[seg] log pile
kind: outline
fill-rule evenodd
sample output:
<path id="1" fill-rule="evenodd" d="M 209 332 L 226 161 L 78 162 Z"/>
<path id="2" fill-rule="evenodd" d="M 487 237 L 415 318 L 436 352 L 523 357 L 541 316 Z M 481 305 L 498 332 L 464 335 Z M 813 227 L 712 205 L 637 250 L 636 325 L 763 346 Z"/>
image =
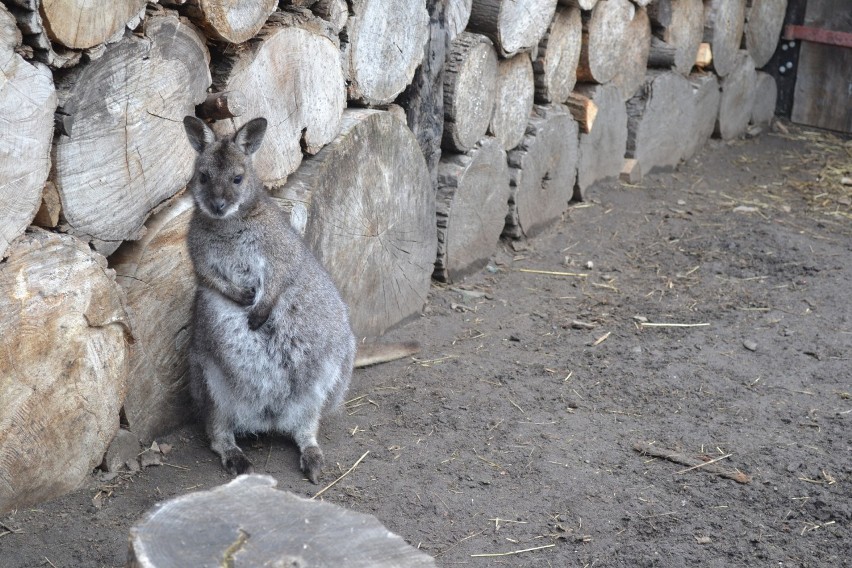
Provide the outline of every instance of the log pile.
<path id="1" fill-rule="evenodd" d="M 194 284 L 184 242 L 192 201 L 183 191 L 195 158 L 180 124 L 186 114 L 203 117 L 220 133 L 230 133 L 259 114 L 269 119 L 269 132 L 254 162 L 269 190 L 331 274 L 351 308 L 352 324 L 360 338 L 373 337 L 417 314 L 425 303 L 431 280 L 456 281 L 484 266 L 502 239 L 528 238 L 562 218 L 571 200 L 582 200 L 601 182 L 623 174 L 633 184 L 656 168 L 670 168 L 698 153 L 711 134 L 727 139 L 757 130 L 771 120 L 776 87 L 769 76 L 757 72 L 776 46 L 786 1 L 758 0 L 309 0 L 238 2 L 227 0 L 121 0 L 97 4 L 83 0 L 2 0 L 0 7 L 0 114 L 8 126 L 0 137 L 0 154 L 14 156 L 0 166 L 0 303 L 0 338 L 17 366 L 37 358 L 40 371 L 24 377 L 1 365 L 14 403 L 0 407 L 0 456 L 14 455 L 18 446 L 75 448 L 72 474 L 53 480 L 42 455 L 14 465 L 23 475 L 0 484 L 13 492 L 0 495 L 0 510 L 54 496 L 80 482 L 118 427 L 120 413 L 136 438 L 147 443 L 187 418 L 186 349 Z M 61 420 L 76 418 L 86 431 L 59 435 Z M 46 332 L 30 333 L 35 316 L 58 323 Z M 46 380 L 38 401 L 26 381 Z M 16 415 L 28 419 L 7 429 Z"/>

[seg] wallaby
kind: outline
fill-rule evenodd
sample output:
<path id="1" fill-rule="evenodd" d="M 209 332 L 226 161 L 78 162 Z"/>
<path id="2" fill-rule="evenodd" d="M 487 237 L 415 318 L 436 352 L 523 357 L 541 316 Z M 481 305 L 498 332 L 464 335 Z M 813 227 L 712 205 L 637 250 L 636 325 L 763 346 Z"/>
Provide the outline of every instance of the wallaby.
<path id="1" fill-rule="evenodd" d="M 211 446 L 231 475 L 252 472 L 252 465 L 235 442 L 235 434 L 277 431 L 291 435 L 300 450 L 300 468 L 314 484 L 318 482 L 324 459 L 316 439 L 321 412 L 328 402 L 333 408 L 341 404 L 356 362 L 356 342 L 350 326 L 347 307 L 325 269 L 290 226 L 287 216 L 267 194 L 253 167 L 252 156 L 260 147 L 268 122 L 262 117 L 247 122 L 233 136 L 219 137 L 202 120 L 188 115 L 183 121 L 191 146 L 198 152 L 194 173 L 188 185 L 196 203 L 189 229 L 188 244 L 197 282 L 189 364 L 191 394 L 204 419 Z M 411 355 L 419 349 L 416 344 L 399 344 L 385 349 L 367 348 L 366 365 Z"/>

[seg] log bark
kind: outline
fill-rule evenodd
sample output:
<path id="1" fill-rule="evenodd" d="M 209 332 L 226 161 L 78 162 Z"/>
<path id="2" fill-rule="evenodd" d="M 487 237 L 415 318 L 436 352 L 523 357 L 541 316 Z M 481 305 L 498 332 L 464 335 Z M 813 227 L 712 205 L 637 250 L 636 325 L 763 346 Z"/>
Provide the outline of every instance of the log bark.
<path id="1" fill-rule="evenodd" d="M 344 114 L 342 130 L 338 137 L 315 156 L 308 158 L 284 186 L 274 190 L 272 195 L 287 204 L 304 203 L 308 212 L 305 240 L 329 272 L 349 306 L 353 328 L 359 337 L 376 336 L 421 310 L 426 299 L 436 256 L 435 197 L 425 162 L 416 140 L 408 128 L 386 111 L 363 109 L 349 109 Z"/>
<path id="2" fill-rule="evenodd" d="M 719 113 L 714 134 L 724 140 L 729 140 L 738 137 L 744 133 L 748 125 L 754 103 L 756 82 L 757 78 L 754 63 L 747 51 L 741 50 L 737 55 L 730 73 L 720 79 L 721 96 Z"/>
<path id="3" fill-rule="evenodd" d="M 569 96 L 566 104 L 573 117 L 578 124 L 581 132 L 588 133 L 592 131 L 598 111 L 597 105 L 588 97 L 580 92 L 572 92 Z M 582 92 L 587 92 L 587 86 L 580 87 Z"/>
<path id="4" fill-rule="evenodd" d="M 316 15 L 329 23 L 335 34 L 339 34 L 345 27 L 349 16 L 347 0 L 320 0 L 310 7 Z"/>
<path id="5" fill-rule="evenodd" d="M 663 40 L 653 35 L 650 41 L 648 63 L 648 67 L 657 68 L 669 69 L 674 67 L 675 65 L 677 51 L 675 47 L 667 43 Z"/>
<path id="6" fill-rule="evenodd" d="M 444 112 L 443 147 L 448 150 L 463 152 L 470 150 L 485 134 L 490 122 L 496 98 L 497 58 L 492 42 L 485 36 L 464 31 L 451 44 L 444 70 Z"/>
<path id="7" fill-rule="evenodd" d="M 720 77 L 724 77 L 734 70 L 743 35 L 746 0 L 706 0 L 705 8 L 703 41 L 710 44 L 712 52 L 712 64 L 715 71 Z"/>
<path id="8" fill-rule="evenodd" d="M 474 0 L 468 24 L 468 29 L 484 34 L 492 39 L 501 57 L 509 57 L 517 53 L 530 50 L 537 46 L 547 29 L 555 13 L 557 0 Z"/>
<path id="9" fill-rule="evenodd" d="M 600 0 L 590 13 L 583 12 L 583 28 L 581 50 L 576 79 L 581 82 L 607 83 L 622 69 L 626 31 L 635 14 L 635 6 L 627 0 Z"/>
<path id="10" fill-rule="evenodd" d="M 52 177 L 61 197 L 66 230 L 92 243 L 97 250 L 109 255 L 122 241 L 139 238 L 146 217 L 184 186 L 191 176 L 195 154 L 186 139 L 181 121 L 183 116 L 194 113 L 195 106 L 203 101 L 210 79 L 208 67 L 209 56 L 200 34 L 173 14 L 164 14 L 146 18 L 143 37 L 129 35 L 109 49 L 101 59 L 75 69 L 67 75 L 60 91 L 60 106 L 74 120 L 71 136 L 58 136 L 55 144 Z"/>
<path id="11" fill-rule="evenodd" d="M 254 164 L 259 176 L 267 185 L 281 185 L 298 167 L 305 153 L 314 154 L 338 135 L 342 115 L 346 102 L 344 80 L 337 40 L 327 23 L 306 13 L 276 12 L 268 21 L 253 41 L 239 48 L 230 49 L 212 65 L 214 91 L 241 91 L 245 96 L 245 113 L 234 119 L 215 123 L 212 128 L 221 134 L 231 134 L 248 121 L 259 116 L 265 117 L 269 124 L 263 144 L 254 157 Z"/>
<path id="12" fill-rule="evenodd" d="M 43 189 L 40 208 L 32 222 L 33 225 L 44 228 L 55 228 L 59 223 L 61 211 L 61 200 L 58 192 L 54 184 L 48 181 L 45 185 Z"/>
<path id="13" fill-rule="evenodd" d="M 646 71 L 648 62 L 652 36 L 650 22 L 645 8 L 638 8 L 625 33 L 623 64 L 612 80 L 612 84 L 619 88 L 625 101 L 631 98 L 645 81 Z"/>
<path id="14" fill-rule="evenodd" d="M 575 86 L 582 38 L 582 22 L 579 8 L 558 8 L 551 23 L 538 46 L 538 53 L 533 62 L 533 67 L 535 74 L 535 98 L 537 103 L 564 103 Z"/>
<path id="15" fill-rule="evenodd" d="M 767 73 L 759 71 L 756 74 L 754 102 L 751 113 L 750 123 L 757 125 L 769 125 L 774 117 L 778 94 L 777 85 L 774 77 Z"/>
<path id="16" fill-rule="evenodd" d="M 509 206 L 503 236 L 514 239 L 533 236 L 550 224 L 560 219 L 573 195 L 572 189 L 575 183 L 578 154 L 578 127 L 567 108 L 561 105 L 544 106 L 537 105 L 530 119 L 525 137 L 521 143 L 508 154 L 510 174 L 510 189 Z"/>
<path id="17" fill-rule="evenodd" d="M 14 51 L 20 41 L 11 14 L 0 6 L 0 25 L 3 31 L 3 40 L 0 44 L 0 72 L 3 78 L 0 84 L 0 117 L 3 123 L 3 133 L 0 137 L 0 155 L 7 158 L 0 161 L 0 259 L 4 258 L 10 242 L 23 232 L 33 219 L 40 207 L 42 191 L 50 169 L 50 152 L 53 135 L 53 116 L 57 101 L 52 75 L 48 69 L 40 64 L 31 65 Z"/>
<path id="18" fill-rule="evenodd" d="M 622 167 L 626 148 L 627 128 L 627 119 L 626 106 L 617 87 L 610 85 L 582 85 L 577 88 L 578 93 L 589 98 L 598 110 L 592 129 L 587 133 L 579 133 L 579 157 L 576 187 L 574 189 L 574 200 L 584 200 L 589 189 L 597 182 L 618 177 Z"/>
<path id="19" fill-rule="evenodd" d="M 694 100 L 692 89 L 686 78 L 676 72 L 657 71 L 649 73 L 648 79 L 637 94 L 626 103 L 628 132 L 625 157 L 637 159 L 643 177 L 655 168 L 676 167 L 683 155 L 683 141 L 685 129 L 692 123 Z"/>
<path id="20" fill-rule="evenodd" d="M 349 44 L 347 48 L 348 58 L 348 95 L 351 100 L 370 105 L 382 105 L 392 102 L 411 81 L 415 71 L 423 58 L 423 50 L 429 35 L 429 17 L 423 0 L 401 2 L 389 0 L 352 0 L 350 8 L 350 16 L 347 26 Z"/>
<path id="21" fill-rule="evenodd" d="M 776 50 L 786 14 L 787 0 L 747 0 L 743 45 L 748 51 L 754 61 L 756 68 L 762 68 L 767 64 Z"/>
<path id="22" fill-rule="evenodd" d="M 713 73 L 707 72 L 692 73 L 688 78 L 693 92 L 693 113 L 691 127 L 687 129 L 684 142 L 683 159 L 688 159 L 695 155 L 705 144 L 708 139 L 712 136 L 718 116 L 721 96 L 719 81 Z"/>
<path id="23" fill-rule="evenodd" d="M 522 139 L 533 107 L 535 89 L 533 68 L 528 54 L 522 53 L 511 58 L 499 60 L 496 85 L 496 97 L 489 127 L 489 131 L 502 145 L 505 150 L 509 150 L 515 147 Z"/>
<path id="24" fill-rule="evenodd" d="M 146 514 L 130 531 L 128 568 L 164 568 L 178 566 L 272 566 L 288 567 L 343 566 L 350 568 L 428 568 L 436 565 L 429 556 L 408 544 L 399 536 L 390 532 L 374 516 L 347 510 L 331 503 L 305 499 L 275 488 L 277 480 L 265 475 L 243 475 L 224 485 L 180 496 L 160 504 Z"/>
<path id="25" fill-rule="evenodd" d="M 439 167 L 439 184 L 436 202 L 437 207 L 438 249 L 433 277 L 444 282 L 457 281 L 485 266 L 495 250 L 505 223 L 509 197 L 509 174 L 506 154 L 501 144 L 493 138 L 485 138 L 476 147 L 466 154 L 451 154 L 444 156 Z"/>
<path id="26" fill-rule="evenodd" d="M 186 236 L 193 207 L 192 196 L 183 194 L 166 208 L 151 217 L 146 224 L 146 234 L 141 240 L 124 243 L 109 259 L 117 275 L 117 281 L 126 293 L 128 309 L 134 314 L 134 331 L 135 341 L 130 350 L 130 369 L 127 394 L 124 404 L 124 413 L 130 428 L 139 441 L 146 445 L 159 436 L 188 420 L 187 409 L 192 407 L 188 394 L 186 380 L 187 364 L 186 360 L 195 284 L 194 273 L 188 254 Z"/>
<path id="27" fill-rule="evenodd" d="M 450 41 L 454 40 L 467 26 L 471 13 L 473 0 L 446 0 L 447 28 Z"/>
<path id="28" fill-rule="evenodd" d="M 278 4 L 277 0 L 255 0 L 251 1 L 217 0 L 160 0 L 163 5 L 178 6 L 182 14 L 186 16 L 211 39 L 234 44 L 246 42 L 257 34 L 267 19 L 275 10 Z"/>
<path id="29" fill-rule="evenodd" d="M 73 237 L 35 229 L 12 242 L 9 258 L 0 265 L 0 351 L 0 360 L 0 449 L 0 513 L 57 497 L 78 487 L 101 461 L 106 447 L 119 427 L 119 410 L 127 385 L 129 327 L 123 294 L 104 258 Z"/>
<path id="30" fill-rule="evenodd" d="M 703 36 L 704 26 L 704 6 L 701 0 L 662 0 L 648 6 L 654 34 L 658 41 L 653 43 L 651 62 L 654 66 L 667 68 L 672 67 L 681 74 L 688 75 L 693 67 L 696 59 L 696 55 Z M 673 56 L 661 52 L 666 48 L 673 50 Z"/>

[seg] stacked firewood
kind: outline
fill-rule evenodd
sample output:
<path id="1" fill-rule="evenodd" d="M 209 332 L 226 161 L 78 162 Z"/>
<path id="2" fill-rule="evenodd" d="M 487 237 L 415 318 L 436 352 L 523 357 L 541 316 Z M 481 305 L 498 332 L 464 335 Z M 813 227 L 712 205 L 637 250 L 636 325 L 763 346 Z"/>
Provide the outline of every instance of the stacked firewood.
<path id="1" fill-rule="evenodd" d="M 117 0 L 94 5 L 88 1 L 4 0 L 0 7 L 0 110 L 4 123 L 0 145 L 0 289 L 0 511 L 50 498 L 75 487 L 99 461 L 121 424 L 147 442 L 188 417 L 185 376 L 194 282 L 184 239 L 194 204 L 184 191 L 195 158 L 183 132 L 182 117 L 194 114 L 208 120 L 219 133 L 230 133 L 255 116 L 265 116 L 271 125 L 254 163 L 270 191 L 332 275 L 350 305 L 353 326 L 360 337 L 372 337 L 420 312 L 433 278 L 451 282 L 483 267 L 502 239 L 527 238 L 560 218 L 572 199 L 582 199 L 593 185 L 628 170 L 631 179 L 692 156 L 711 134 L 733 139 L 754 122 L 771 120 L 775 89 L 769 76 L 756 71 L 774 53 L 786 5 L 784 0 L 269 0 L 235 3 L 228 0 Z"/>

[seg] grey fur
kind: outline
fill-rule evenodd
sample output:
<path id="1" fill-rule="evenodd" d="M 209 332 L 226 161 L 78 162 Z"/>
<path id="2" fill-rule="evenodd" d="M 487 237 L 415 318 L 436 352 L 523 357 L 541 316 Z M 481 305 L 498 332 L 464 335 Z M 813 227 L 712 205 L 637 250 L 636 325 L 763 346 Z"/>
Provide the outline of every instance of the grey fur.
<path id="1" fill-rule="evenodd" d="M 196 203 L 187 240 L 198 283 L 190 353 L 190 381 L 192 396 L 203 415 L 212 449 L 221 457 L 224 467 L 234 475 L 252 471 L 252 465 L 235 442 L 235 434 L 275 431 L 291 434 L 301 453 L 301 468 L 315 484 L 318 480 L 323 460 L 316 438 L 321 412 L 327 403 L 339 406 L 350 382 L 357 345 L 350 327 L 348 310 L 328 274 L 291 227 L 285 214 L 267 195 L 252 166 L 251 156 L 261 144 L 267 122 L 261 118 L 248 122 L 231 137 L 217 138 L 209 127 L 196 117 L 186 117 L 183 122 L 191 144 L 199 153 L 189 186 Z"/>

